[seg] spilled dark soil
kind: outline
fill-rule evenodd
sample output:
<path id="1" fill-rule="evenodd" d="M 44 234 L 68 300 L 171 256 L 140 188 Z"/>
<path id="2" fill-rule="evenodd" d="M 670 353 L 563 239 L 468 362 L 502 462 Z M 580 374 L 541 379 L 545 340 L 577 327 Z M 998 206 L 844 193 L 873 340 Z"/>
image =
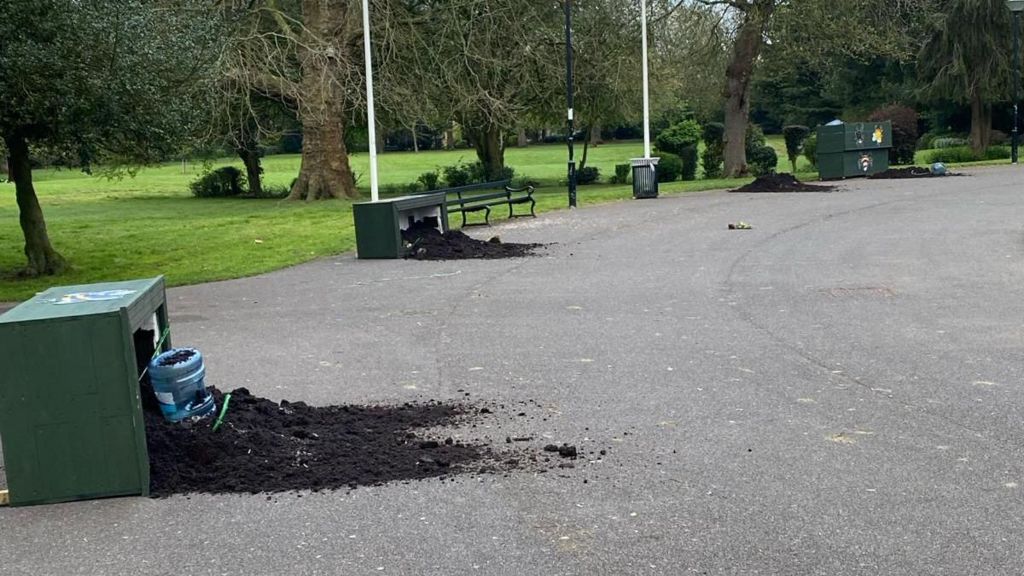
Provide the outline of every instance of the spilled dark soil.
<path id="1" fill-rule="evenodd" d="M 435 228 L 418 224 L 402 231 L 402 237 L 408 248 L 407 258 L 422 260 L 491 259 L 521 257 L 535 255 L 535 250 L 544 244 L 504 243 L 496 236 L 487 241 L 477 240 L 458 230 L 452 230 L 442 233 Z"/>
<path id="2" fill-rule="evenodd" d="M 870 179 L 895 179 L 939 177 L 950 176 L 958 176 L 961 175 L 948 172 L 942 175 L 934 174 L 927 168 L 915 167 L 906 167 L 904 168 L 892 168 L 867 176 Z"/>
<path id="3" fill-rule="evenodd" d="M 452 477 L 461 474 L 494 474 L 522 470 L 545 472 L 550 469 L 574 468 L 578 448 L 567 443 L 557 447 L 553 454 L 531 444 L 521 446 L 520 441 L 533 441 L 532 437 L 509 439 L 495 445 L 486 439 L 464 440 L 453 429 L 471 430 L 478 423 L 498 416 L 499 407 L 480 408 L 467 403 L 409 403 L 393 406 L 358 406 L 352 405 L 313 407 L 301 402 L 275 402 L 254 396 L 243 388 L 233 391 L 223 423 L 214 431 L 214 417 L 180 423 L 167 423 L 157 411 L 145 410 L 147 441 L 150 459 L 151 493 L 156 497 L 196 492 L 209 493 L 271 493 L 298 490 L 350 489 L 390 482 Z M 210 387 L 220 411 L 225 395 Z"/>
<path id="4" fill-rule="evenodd" d="M 830 192 L 834 190 L 835 186 L 823 185 L 812 185 L 801 182 L 791 174 L 785 173 L 773 174 L 758 177 L 752 182 L 744 186 L 730 191 L 731 192 L 762 192 L 773 193 L 796 192 Z"/>
<path id="5" fill-rule="evenodd" d="M 192 358 L 195 353 L 193 350 L 187 349 L 179 349 L 173 353 L 160 359 L 159 364 L 161 366 L 170 366 L 185 362 Z"/>

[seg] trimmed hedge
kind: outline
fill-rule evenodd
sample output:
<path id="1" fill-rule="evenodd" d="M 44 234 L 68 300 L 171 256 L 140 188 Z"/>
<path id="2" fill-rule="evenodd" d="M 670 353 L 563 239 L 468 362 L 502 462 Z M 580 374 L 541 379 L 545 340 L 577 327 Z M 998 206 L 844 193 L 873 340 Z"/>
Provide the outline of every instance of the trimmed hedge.
<path id="1" fill-rule="evenodd" d="M 243 194 L 246 190 L 246 179 L 241 170 L 232 166 L 225 166 L 205 173 L 188 185 L 193 196 L 200 198 L 235 197 Z"/>

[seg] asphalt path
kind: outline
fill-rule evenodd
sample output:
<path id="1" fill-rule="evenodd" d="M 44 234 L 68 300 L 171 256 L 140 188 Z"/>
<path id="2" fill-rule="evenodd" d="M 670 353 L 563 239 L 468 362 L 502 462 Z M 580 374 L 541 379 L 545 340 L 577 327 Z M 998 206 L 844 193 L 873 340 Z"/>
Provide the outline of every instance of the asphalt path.
<path id="1" fill-rule="evenodd" d="M 536 401 L 535 419 L 495 418 L 489 428 L 456 431 L 464 437 L 522 435 L 609 451 L 561 472 L 474 476 L 321 493 L 118 499 L 0 510 L 0 574 L 9 575 L 524 575 L 688 574 L 883 575 L 1015 575 L 1024 572 L 1024 179 L 1019 168 L 974 169 L 968 176 L 921 180 L 849 181 L 834 193 L 760 194 L 702 193 L 560 211 L 472 232 L 509 241 L 550 243 L 540 257 L 493 261 L 361 261 L 348 254 L 253 278 L 174 289 L 168 294 L 174 344 L 199 346 L 208 360 L 208 382 L 227 389 L 243 385 L 261 396 L 326 404 L 472 398 L 502 403 Z M 729 231 L 728 222 L 750 222 L 753 230 Z"/>

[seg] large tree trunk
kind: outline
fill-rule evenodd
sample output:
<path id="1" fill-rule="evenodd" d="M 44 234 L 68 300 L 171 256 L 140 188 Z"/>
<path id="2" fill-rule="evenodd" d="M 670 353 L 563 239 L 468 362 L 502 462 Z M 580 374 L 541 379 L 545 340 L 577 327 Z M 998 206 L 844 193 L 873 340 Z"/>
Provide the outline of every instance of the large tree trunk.
<path id="1" fill-rule="evenodd" d="M 335 198 L 354 198 L 358 196 L 349 162 L 347 149 L 345 145 L 341 114 L 323 120 L 313 117 L 303 118 L 303 143 L 300 173 L 289 195 L 289 199 L 298 200 L 313 200 Z"/>
<path id="2" fill-rule="evenodd" d="M 527 147 L 529 143 L 527 133 L 525 128 L 519 128 L 517 132 L 517 147 L 522 148 Z"/>
<path id="3" fill-rule="evenodd" d="M 471 133 L 473 144 L 479 160 L 484 166 L 487 179 L 493 181 L 501 179 L 504 171 L 504 149 L 501 131 L 497 126 L 489 125 L 481 129 L 474 129 Z"/>
<path id="4" fill-rule="evenodd" d="M 28 261 L 24 273 L 29 276 L 50 275 L 61 274 L 67 267 L 67 261 L 54 250 L 49 239 L 43 214 L 33 186 L 28 144 L 24 137 L 19 134 L 6 135 L 5 140 L 9 155 L 9 177 L 15 183 L 16 199 L 19 209 L 19 218 L 25 241 L 24 252 Z"/>
<path id="5" fill-rule="evenodd" d="M 352 17 L 347 10 L 347 3 L 336 0 L 302 0 L 303 23 L 305 27 L 303 34 L 305 42 L 297 49 L 301 71 L 300 83 L 304 97 L 298 113 L 304 130 L 300 172 L 288 198 L 295 200 L 311 200 L 348 197 L 353 199 L 358 196 L 344 140 L 344 107 L 345 89 L 340 71 L 333 68 L 348 56 L 341 53 L 334 58 L 324 58 L 316 42 L 335 37 L 344 27 L 345 19 Z M 344 44 L 334 44 L 330 49 L 335 51 L 345 49 Z"/>
<path id="6" fill-rule="evenodd" d="M 602 129 L 600 123 L 595 123 L 590 127 L 589 132 L 589 141 L 590 145 L 597 147 L 602 141 L 601 137 L 602 135 Z"/>
<path id="7" fill-rule="evenodd" d="M 246 139 L 235 149 L 245 166 L 249 193 L 254 196 L 262 196 L 262 176 L 263 170 L 261 164 L 258 147 L 254 140 L 250 139 Z"/>
<path id="8" fill-rule="evenodd" d="M 983 96 L 977 89 L 971 96 L 971 124 L 970 139 L 972 151 L 981 156 L 989 146 L 991 139 L 991 106 L 985 103 Z"/>
<path id="9" fill-rule="evenodd" d="M 724 173 L 726 177 L 736 177 L 746 173 L 745 137 L 749 118 L 749 94 L 754 66 L 762 48 L 765 29 L 773 12 L 776 0 L 754 0 L 743 9 L 742 21 L 740 25 L 726 72 L 725 107 L 725 128 Z"/>

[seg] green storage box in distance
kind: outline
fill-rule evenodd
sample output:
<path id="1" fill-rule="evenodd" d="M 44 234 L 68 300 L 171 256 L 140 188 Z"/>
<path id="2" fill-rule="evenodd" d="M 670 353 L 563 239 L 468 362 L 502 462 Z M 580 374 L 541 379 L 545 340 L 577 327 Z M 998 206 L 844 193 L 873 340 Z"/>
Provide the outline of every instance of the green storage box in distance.
<path id="1" fill-rule="evenodd" d="M 156 315 L 156 332 L 165 333 L 168 325 L 163 277 L 143 280 L 50 288 L 0 316 L 0 433 L 11 505 L 36 504 L 123 495 L 146 495 L 149 491 L 149 463 L 138 381 L 139 371 L 133 336 L 136 330 L 152 326 Z M 170 347 L 169 337 L 164 339 L 163 350 Z"/>
<path id="2" fill-rule="evenodd" d="M 401 232 L 416 222 L 432 219 L 438 229 L 442 232 L 449 230 L 445 191 L 428 193 L 379 200 L 375 202 L 359 202 L 352 205 L 356 236 L 358 258 L 402 258 L 405 254 L 406 250 L 401 237 Z"/>
<path id="3" fill-rule="evenodd" d="M 884 171 L 889 168 L 888 158 L 889 150 L 892 146 L 891 121 L 857 122 L 820 126 L 817 130 L 817 161 L 820 179 L 826 180 L 868 175 Z"/>

